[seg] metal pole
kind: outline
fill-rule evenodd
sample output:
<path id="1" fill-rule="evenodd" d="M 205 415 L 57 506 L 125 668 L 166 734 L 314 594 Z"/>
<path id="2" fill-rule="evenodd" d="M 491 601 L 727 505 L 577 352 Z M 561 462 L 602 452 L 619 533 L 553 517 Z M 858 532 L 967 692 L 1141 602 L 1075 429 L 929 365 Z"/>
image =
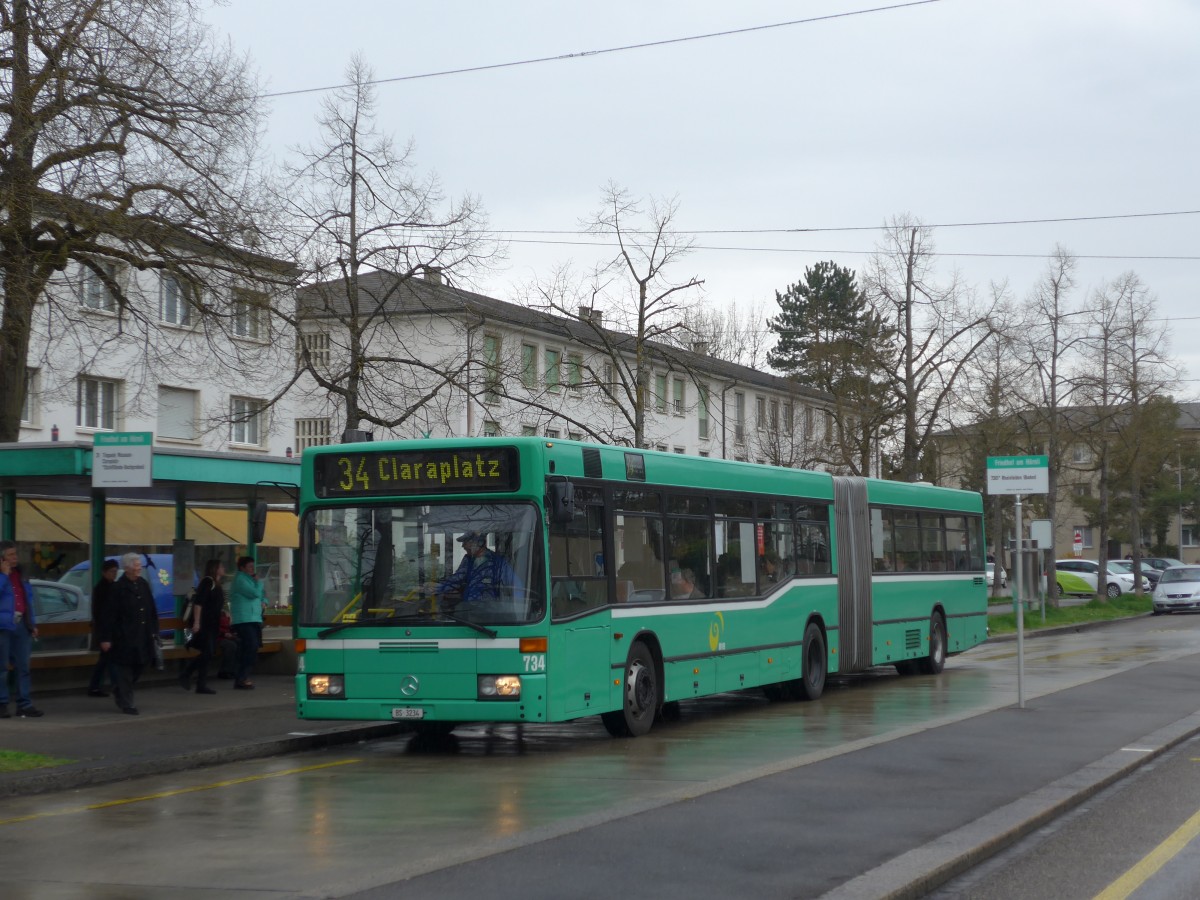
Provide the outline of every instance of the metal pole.
<path id="1" fill-rule="evenodd" d="M 1023 686 L 1024 674 L 1023 595 L 1024 594 L 1023 571 L 1023 537 L 1021 499 L 1021 494 L 1016 494 L 1015 499 L 1015 524 L 1016 542 L 1015 565 L 1016 575 L 1015 584 L 1017 599 L 1017 620 L 1018 692 L 1019 708 L 1023 709 L 1025 705 Z"/>

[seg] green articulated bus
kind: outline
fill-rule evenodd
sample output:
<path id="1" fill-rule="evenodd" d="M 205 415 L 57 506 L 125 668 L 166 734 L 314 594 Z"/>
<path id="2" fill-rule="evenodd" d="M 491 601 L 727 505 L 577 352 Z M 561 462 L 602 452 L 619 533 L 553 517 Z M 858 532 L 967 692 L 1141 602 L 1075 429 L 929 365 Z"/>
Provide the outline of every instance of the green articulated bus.
<path id="1" fill-rule="evenodd" d="M 296 621 L 298 714 L 313 719 L 408 720 L 436 733 L 464 722 L 549 723 L 598 714 L 613 735 L 640 735 L 681 700 L 736 690 L 761 689 L 772 699 L 817 699 L 830 675 L 892 664 L 902 673 L 940 673 L 947 658 L 987 639 L 987 596 L 981 496 L 972 492 L 642 450 L 529 437 L 346 444 L 304 451 Z"/>

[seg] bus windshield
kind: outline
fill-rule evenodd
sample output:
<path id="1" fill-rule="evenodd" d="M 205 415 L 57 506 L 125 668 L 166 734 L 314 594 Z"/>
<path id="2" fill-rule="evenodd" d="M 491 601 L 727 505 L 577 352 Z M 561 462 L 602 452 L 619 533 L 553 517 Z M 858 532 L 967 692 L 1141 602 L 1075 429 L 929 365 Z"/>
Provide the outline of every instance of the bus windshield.
<path id="1" fill-rule="evenodd" d="M 370 624 L 439 625 L 458 621 L 471 627 L 530 623 L 544 616 L 544 569 L 539 511 L 529 503 L 397 504 L 309 510 L 302 524 L 301 561 L 304 574 L 299 612 L 301 625 L 345 627 Z"/>

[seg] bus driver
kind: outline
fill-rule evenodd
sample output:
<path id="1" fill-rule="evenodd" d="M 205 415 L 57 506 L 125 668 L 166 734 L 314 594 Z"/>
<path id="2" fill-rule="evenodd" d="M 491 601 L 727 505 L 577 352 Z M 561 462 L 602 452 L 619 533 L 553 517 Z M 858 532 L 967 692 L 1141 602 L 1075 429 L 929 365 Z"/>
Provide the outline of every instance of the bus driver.
<path id="1" fill-rule="evenodd" d="M 497 601 L 505 594 L 510 595 L 522 587 L 507 559 L 503 555 L 486 548 L 486 535 L 472 531 L 456 539 L 463 545 L 465 556 L 453 574 L 438 583 L 434 591 L 441 602 L 448 602 L 453 606 L 461 605 L 466 606 Z"/>

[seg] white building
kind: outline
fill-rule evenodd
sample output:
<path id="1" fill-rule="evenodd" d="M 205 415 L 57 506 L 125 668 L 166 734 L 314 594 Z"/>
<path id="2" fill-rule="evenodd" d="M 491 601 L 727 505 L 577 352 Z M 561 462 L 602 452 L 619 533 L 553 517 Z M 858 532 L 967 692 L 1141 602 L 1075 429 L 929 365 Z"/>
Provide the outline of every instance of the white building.
<path id="1" fill-rule="evenodd" d="M 344 384 L 357 336 L 364 388 L 360 405 L 390 426 L 360 424 L 377 439 L 520 434 L 619 442 L 632 440 L 633 370 L 638 348 L 630 336 L 605 328 L 599 312 L 583 308 L 576 320 L 542 312 L 445 285 L 435 272 L 423 280 L 376 272 L 361 277 L 353 311 L 342 282 L 331 282 L 300 289 L 297 302 L 302 337 L 315 367 L 323 377 Z M 647 342 L 645 444 L 663 451 L 784 464 L 812 465 L 828 446 L 830 397 L 786 379 L 709 357 L 700 345 L 688 350 Z M 345 403 L 307 375 L 297 383 L 295 449 L 337 440 L 345 428 Z"/>
<path id="2" fill-rule="evenodd" d="M 261 267 L 241 277 L 225 276 L 223 286 L 196 291 L 182 276 L 154 269 L 141 270 L 109 260 L 97 263 L 119 290 L 115 291 L 94 271 L 75 262 L 56 275 L 36 309 L 29 358 L 29 384 L 22 413 L 20 441 L 89 440 L 98 431 L 153 431 L 156 444 L 206 449 L 284 455 L 294 425 L 286 402 L 272 403 L 287 387 L 294 372 L 291 329 L 281 329 L 270 310 L 292 306 L 291 266 L 261 256 L 252 260 Z"/>

